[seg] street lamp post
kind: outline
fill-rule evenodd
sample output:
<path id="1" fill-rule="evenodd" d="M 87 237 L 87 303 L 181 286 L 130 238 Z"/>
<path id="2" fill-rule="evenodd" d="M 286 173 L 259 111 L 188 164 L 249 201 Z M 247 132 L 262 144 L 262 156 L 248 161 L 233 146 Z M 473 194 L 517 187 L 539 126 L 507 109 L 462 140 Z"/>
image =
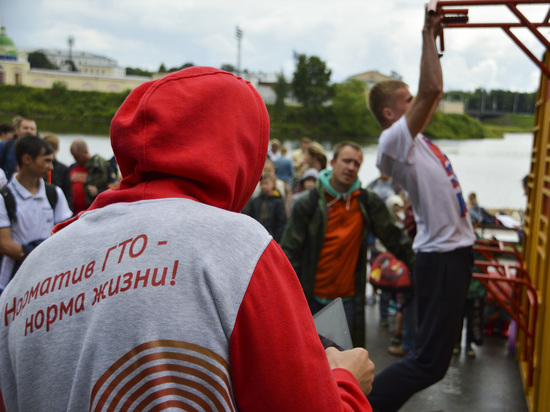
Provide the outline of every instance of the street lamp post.
<path id="1" fill-rule="evenodd" d="M 69 55 L 69 59 L 71 67 L 71 71 L 75 70 L 76 68 L 73 61 L 72 54 L 72 48 L 74 44 L 74 35 L 73 37 L 72 35 L 68 37 Z"/>
<path id="2" fill-rule="evenodd" d="M 236 36 L 238 44 L 237 55 L 237 75 L 241 76 L 241 42 L 243 35 L 243 31 L 238 27 L 240 26 L 236 26 Z"/>

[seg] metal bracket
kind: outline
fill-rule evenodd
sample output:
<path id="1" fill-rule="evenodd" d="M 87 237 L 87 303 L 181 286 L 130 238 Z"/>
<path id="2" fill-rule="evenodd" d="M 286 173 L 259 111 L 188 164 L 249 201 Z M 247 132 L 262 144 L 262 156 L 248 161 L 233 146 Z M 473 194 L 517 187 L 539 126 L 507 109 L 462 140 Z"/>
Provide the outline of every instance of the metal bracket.
<path id="1" fill-rule="evenodd" d="M 434 4 L 432 0 L 429 7 L 443 16 L 444 29 L 455 28 L 501 28 L 524 52 L 541 70 L 550 80 L 550 68 L 544 65 L 543 61 L 535 56 L 522 41 L 517 38 L 511 31 L 512 28 L 528 28 L 536 38 L 540 41 L 547 51 L 550 51 L 550 41 L 543 36 L 539 29 L 543 27 L 550 28 L 550 1 L 544 0 L 512 0 L 508 1 L 496 0 L 441 0 Z M 510 11 L 518 18 L 519 22 L 511 23 L 473 23 L 469 22 L 468 9 L 452 9 L 447 7 L 464 7 L 466 6 L 507 6 Z M 548 4 L 549 8 L 548 12 L 540 24 L 532 22 L 516 7 L 520 4 L 531 5 L 541 5 Z M 442 32 L 440 36 L 440 51 L 444 52 L 444 38 Z"/>

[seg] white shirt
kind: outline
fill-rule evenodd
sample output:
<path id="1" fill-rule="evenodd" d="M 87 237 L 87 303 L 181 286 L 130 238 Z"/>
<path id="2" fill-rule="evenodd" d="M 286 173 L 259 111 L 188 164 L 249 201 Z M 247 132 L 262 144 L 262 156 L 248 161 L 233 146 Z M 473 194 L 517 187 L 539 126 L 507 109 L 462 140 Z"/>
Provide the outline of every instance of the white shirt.
<path id="1" fill-rule="evenodd" d="M 0 187 L 2 187 L 8 183 L 6 175 L 3 169 L 0 169 Z"/>
<path id="2" fill-rule="evenodd" d="M 417 226 L 417 233 L 413 245 L 414 252 L 445 252 L 472 245 L 475 239 L 474 231 L 469 218 L 466 205 L 458 180 L 446 155 L 435 145 L 420 133 L 413 139 L 410 133 L 404 116 L 383 132 L 380 137 L 377 162 L 378 168 L 404 187 L 412 204 Z"/>
<path id="3" fill-rule="evenodd" d="M 7 186 L 15 198 L 17 222 L 10 222 L 4 202 L 4 198 L 0 195 L 0 228 L 11 227 L 13 241 L 21 245 L 24 245 L 36 240 L 45 239 L 50 236 L 54 225 L 63 221 L 71 217 L 72 213 L 67 203 L 67 201 L 62 191 L 59 187 L 55 187 L 58 199 L 54 210 L 53 211 L 46 196 L 44 180 L 40 179 L 40 186 L 37 194 L 33 195 L 24 187 L 21 185 L 14 174 Z M 0 271 L 0 291 L 4 289 L 10 280 L 15 262 L 12 258 L 5 256 L 4 257 Z"/>

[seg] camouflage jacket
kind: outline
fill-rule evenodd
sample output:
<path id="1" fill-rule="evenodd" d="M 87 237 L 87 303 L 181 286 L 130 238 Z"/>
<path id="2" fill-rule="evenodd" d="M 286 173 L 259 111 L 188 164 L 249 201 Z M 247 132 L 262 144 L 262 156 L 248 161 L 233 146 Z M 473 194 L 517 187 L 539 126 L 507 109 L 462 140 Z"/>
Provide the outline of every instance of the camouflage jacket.
<path id="1" fill-rule="evenodd" d="M 108 189 L 107 188 L 109 177 L 109 162 L 104 159 L 98 155 L 94 155 L 91 159 L 86 165 L 86 169 L 88 170 L 88 174 L 84 183 L 84 188 L 86 196 L 86 201 L 89 206 L 95 198 L 88 193 L 87 186 L 91 185 L 97 187 L 100 193 Z"/>

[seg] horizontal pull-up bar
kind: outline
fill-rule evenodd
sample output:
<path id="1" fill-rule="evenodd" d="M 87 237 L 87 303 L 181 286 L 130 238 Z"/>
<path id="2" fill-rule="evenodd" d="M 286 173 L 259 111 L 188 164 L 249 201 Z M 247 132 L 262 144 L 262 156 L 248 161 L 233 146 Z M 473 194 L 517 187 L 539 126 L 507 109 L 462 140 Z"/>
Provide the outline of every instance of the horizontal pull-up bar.
<path id="1" fill-rule="evenodd" d="M 550 5 L 550 1 L 546 0 L 447 0 L 430 0 L 428 7 L 429 13 L 433 14 L 437 12 L 441 14 L 444 25 L 444 29 L 449 28 L 499 28 L 503 30 L 524 52 L 541 70 L 550 80 L 550 68 L 546 66 L 543 62 L 532 53 L 527 46 L 512 33 L 511 28 L 528 28 L 537 39 L 542 43 L 546 50 L 550 51 L 550 41 L 543 36 L 539 29 L 546 27 L 550 28 L 550 7 L 545 17 L 541 22 L 532 22 L 516 7 L 519 5 L 539 5 L 546 4 Z M 463 7 L 465 6 L 507 6 L 510 11 L 518 18 L 519 22 L 495 23 L 473 23 L 469 22 L 468 9 L 448 8 L 451 7 Z M 443 33 L 440 36 L 440 52 L 445 51 Z"/>

